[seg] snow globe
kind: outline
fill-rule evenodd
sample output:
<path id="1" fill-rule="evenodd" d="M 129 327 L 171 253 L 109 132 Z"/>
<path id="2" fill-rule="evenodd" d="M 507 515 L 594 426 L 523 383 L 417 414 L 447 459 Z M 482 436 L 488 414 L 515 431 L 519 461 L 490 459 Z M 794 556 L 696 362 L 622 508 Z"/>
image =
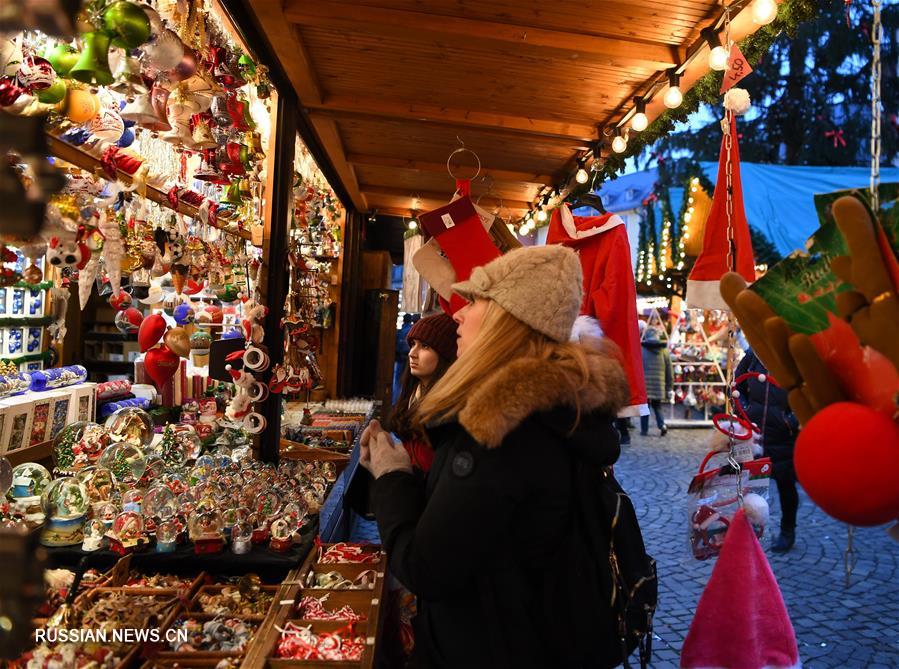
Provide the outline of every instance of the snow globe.
<path id="1" fill-rule="evenodd" d="M 167 487 L 163 485 L 154 485 L 145 494 L 142 507 L 143 515 L 155 521 L 166 521 L 172 518 L 178 510 L 178 505 L 174 493 Z"/>
<path id="2" fill-rule="evenodd" d="M 268 517 L 263 514 L 252 512 L 248 520 L 253 525 L 253 530 L 251 539 L 253 544 L 264 544 L 269 538 L 269 531 L 270 521 Z"/>
<path id="3" fill-rule="evenodd" d="M 201 511 L 197 510 L 191 514 L 189 522 L 189 536 L 194 542 L 194 550 L 197 555 L 202 554 L 217 553 L 221 551 L 224 543 L 222 516 L 217 510 L 212 509 Z"/>
<path id="4" fill-rule="evenodd" d="M 139 514 L 132 511 L 122 511 L 114 520 L 110 538 L 110 548 L 115 554 L 123 555 L 132 552 L 143 545 L 145 541 L 143 534 L 144 530 L 144 523 L 142 518 Z"/>
<path id="5" fill-rule="evenodd" d="M 119 482 L 136 482 L 143 476 L 147 466 L 147 461 L 142 449 L 128 442 L 124 441 L 109 446 L 100 457 L 98 464 L 111 470 Z"/>
<path id="6" fill-rule="evenodd" d="M 80 421 L 67 426 L 57 434 L 53 442 L 52 456 L 55 468 L 58 473 L 69 474 L 77 472 L 91 465 L 95 464 L 103 451 L 111 442 L 111 438 L 107 429 L 103 426 L 92 422 Z"/>
<path id="7" fill-rule="evenodd" d="M 179 530 L 178 526 L 174 520 L 171 519 L 160 522 L 156 529 L 156 551 L 161 553 L 174 552 L 176 548 Z"/>
<path id="8" fill-rule="evenodd" d="M 99 466 L 88 466 L 77 473 L 75 477 L 85 488 L 88 494 L 89 500 L 95 511 L 98 507 L 111 500 L 116 489 L 117 485 L 115 477 L 109 469 Z"/>
<path id="9" fill-rule="evenodd" d="M 37 463 L 23 463 L 12 469 L 12 487 L 10 493 L 15 505 L 16 510 L 24 514 L 26 522 L 43 522 L 44 516 L 41 506 L 41 495 L 52 480 L 49 470 Z"/>
<path id="10" fill-rule="evenodd" d="M 107 526 L 99 519 L 95 518 L 90 520 L 85 524 L 83 532 L 84 535 L 81 549 L 86 552 L 93 552 L 99 550 L 105 537 L 107 530 Z"/>
<path id="11" fill-rule="evenodd" d="M 65 546 L 81 544 L 83 538 L 82 526 L 89 507 L 89 499 L 87 491 L 79 481 L 72 477 L 64 477 L 54 481 L 45 488 L 41 496 L 41 507 L 46 520 L 41 539 L 42 544 L 48 546 Z"/>
<path id="12" fill-rule="evenodd" d="M 280 516 L 271 523 L 270 532 L 271 537 L 270 544 L 271 550 L 282 553 L 289 551 L 293 543 L 293 530 L 290 525 L 290 520 L 284 516 Z"/>
<path id="13" fill-rule="evenodd" d="M 155 454 L 148 454 L 146 457 L 146 468 L 142 478 L 148 481 L 157 481 L 165 474 L 166 464 L 162 458 Z"/>
<path id="14" fill-rule="evenodd" d="M 241 520 L 234 525 L 231 531 L 231 548 L 233 553 L 238 554 L 244 554 L 250 552 L 252 543 L 251 540 L 254 530 L 252 523 L 246 520 Z"/>
<path id="15" fill-rule="evenodd" d="M 116 411 L 107 418 L 106 425 L 111 437 L 114 442 L 130 444 L 140 449 L 148 446 L 152 441 L 154 432 L 152 419 L 148 413 L 142 409 L 134 407 L 124 407 Z"/>
<path id="16" fill-rule="evenodd" d="M 93 514 L 95 518 L 101 521 L 106 529 L 107 533 L 111 530 L 115 519 L 121 511 L 119 505 L 111 501 L 106 501 L 95 506 Z"/>
<path id="17" fill-rule="evenodd" d="M 271 519 L 278 515 L 282 506 L 282 501 L 280 496 L 275 491 L 270 489 L 259 494 L 254 501 L 254 510 L 259 514 L 269 519 Z"/>
<path id="18" fill-rule="evenodd" d="M 122 507 L 123 511 L 129 511 L 141 514 L 144 491 L 136 488 L 124 491 L 122 495 Z"/>

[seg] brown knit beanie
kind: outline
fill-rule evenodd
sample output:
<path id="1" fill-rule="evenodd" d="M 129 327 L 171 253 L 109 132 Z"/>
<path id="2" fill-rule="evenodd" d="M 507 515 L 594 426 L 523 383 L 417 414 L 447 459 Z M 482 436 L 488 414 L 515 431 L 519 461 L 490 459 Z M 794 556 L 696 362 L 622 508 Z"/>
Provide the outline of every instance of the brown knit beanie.
<path id="1" fill-rule="evenodd" d="M 439 313 L 421 318 L 412 327 L 409 331 L 406 338 L 411 347 L 413 340 L 420 341 L 436 351 L 438 355 L 446 361 L 453 362 L 457 356 L 457 325 L 452 318 L 443 313 Z"/>
<path id="2" fill-rule="evenodd" d="M 557 245 L 517 248 L 481 267 L 475 268 L 467 281 L 453 284 L 452 290 L 471 302 L 479 297 L 492 300 L 506 311 L 533 329 L 558 342 L 568 341 L 580 310 L 583 297 L 583 277 L 580 262 L 576 253 L 570 249 Z"/>

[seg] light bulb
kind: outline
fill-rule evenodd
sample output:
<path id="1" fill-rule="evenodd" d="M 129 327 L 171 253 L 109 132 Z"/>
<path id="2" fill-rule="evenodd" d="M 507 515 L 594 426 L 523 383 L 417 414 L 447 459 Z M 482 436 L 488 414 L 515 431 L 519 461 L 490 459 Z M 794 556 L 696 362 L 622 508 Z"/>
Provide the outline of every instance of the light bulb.
<path id="1" fill-rule="evenodd" d="M 408 226 L 410 230 L 414 230 L 418 228 L 418 223 L 416 219 L 412 219 L 409 223 Z"/>
<path id="2" fill-rule="evenodd" d="M 614 138 L 612 142 L 612 148 L 614 152 L 618 153 L 622 153 L 626 150 L 627 146 L 627 141 L 624 137 L 619 135 Z"/>
<path id="3" fill-rule="evenodd" d="M 631 122 L 631 126 L 633 130 L 639 132 L 645 130 L 648 125 L 648 119 L 645 113 L 641 112 L 637 112 L 632 118 Z"/>
<path id="4" fill-rule="evenodd" d="M 709 67 L 714 70 L 723 71 L 727 69 L 729 56 L 728 51 L 722 46 L 716 46 L 710 51 L 709 58 Z"/>
<path id="5" fill-rule="evenodd" d="M 683 96 L 679 86 L 674 86 L 668 88 L 663 98 L 663 103 L 667 108 L 674 109 L 680 106 L 683 101 Z"/>
<path id="6" fill-rule="evenodd" d="M 766 25 L 770 23 L 776 18 L 778 9 L 777 3 L 773 0 L 754 0 L 752 7 L 752 18 L 754 23 L 761 25 Z"/>
<path id="7" fill-rule="evenodd" d="M 529 231 L 529 226 L 526 224 L 522 224 L 519 228 L 518 233 L 519 231 L 519 235 L 523 237 L 527 235 Z"/>
<path id="8" fill-rule="evenodd" d="M 537 221 L 541 222 L 545 222 L 547 220 L 548 216 L 545 210 L 542 209 L 537 212 L 536 217 Z"/>
<path id="9" fill-rule="evenodd" d="M 585 184 L 589 179 L 589 175 L 587 171 L 582 167 L 578 169 L 576 175 L 576 179 L 577 183 L 581 184 Z"/>

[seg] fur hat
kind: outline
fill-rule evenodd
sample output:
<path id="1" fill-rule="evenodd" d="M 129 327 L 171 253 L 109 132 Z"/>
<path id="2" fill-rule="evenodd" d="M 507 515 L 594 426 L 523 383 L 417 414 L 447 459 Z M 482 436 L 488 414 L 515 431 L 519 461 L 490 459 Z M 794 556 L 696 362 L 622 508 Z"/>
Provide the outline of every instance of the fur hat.
<path id="1" fill-rule="evenodd" d="M 407 341 L 411 345 L 414 339 L 429 346 L 442 358 L 450 362 L 455 361 L 457 354 L 457 326 L 453 319 L 446 314 L 441 313 L 424 317 L 413 324 L 406 337 Z"/>
<path id="2" fill-rule="evenodd" d="M 575 252 L 559 244 L 515 249 L 481 267 L 475 268 L 467 281 L 453 284 L 452 289 L 468 301 L 480 298 L 493 300 L 506 311 L 533 329 L 558 342 L 568 341 L 580 310 L 583 297 L 583 279 L 581 265 Z"/>

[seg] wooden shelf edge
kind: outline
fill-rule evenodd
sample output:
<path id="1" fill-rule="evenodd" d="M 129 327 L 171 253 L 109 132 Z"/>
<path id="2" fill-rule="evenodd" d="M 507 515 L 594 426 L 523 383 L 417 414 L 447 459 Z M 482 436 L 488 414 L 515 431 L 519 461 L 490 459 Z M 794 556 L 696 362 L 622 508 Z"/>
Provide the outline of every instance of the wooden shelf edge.
<path id="1" fill-rule="evenodd" d="M 280 441 L 280 454 L 281 458 L 340 462 L 345 463 L 349 461 L 351 455 L 317 447 L 313 447 L 294 441 L 283 438 Z"/>
<path id="2" fill-rule="evenodd" d="M 47 138 L 50 153 L 63 160 L 93 173 L 102 167 L 99 159 L 80 148 L 69 144 L 48 133 Z M 163 206 L 193 218 L 198 218 L 198 208 L 179 201 L 177 208 L 173 208 L 167 194 L 157 187 L 147 183 L 146 193 L 149 199 Z M 229 235 L 235 236 L 252 243 L 252 232 L 245 230 L 235 230 L 221 226 L 215 226 L 209 225 Z M 121 170 L 117 170 L 117 179 L 128 185 L 132 182 L 131 176 Z"/>
<path id="3" fill-rule="evenodd" d="M 4 453 L 4 455 L 14 467 L 20 464 L 28 462 L 34 462 L 38 463 L 49 458 L 52 450 L 53 440 Z"/>

